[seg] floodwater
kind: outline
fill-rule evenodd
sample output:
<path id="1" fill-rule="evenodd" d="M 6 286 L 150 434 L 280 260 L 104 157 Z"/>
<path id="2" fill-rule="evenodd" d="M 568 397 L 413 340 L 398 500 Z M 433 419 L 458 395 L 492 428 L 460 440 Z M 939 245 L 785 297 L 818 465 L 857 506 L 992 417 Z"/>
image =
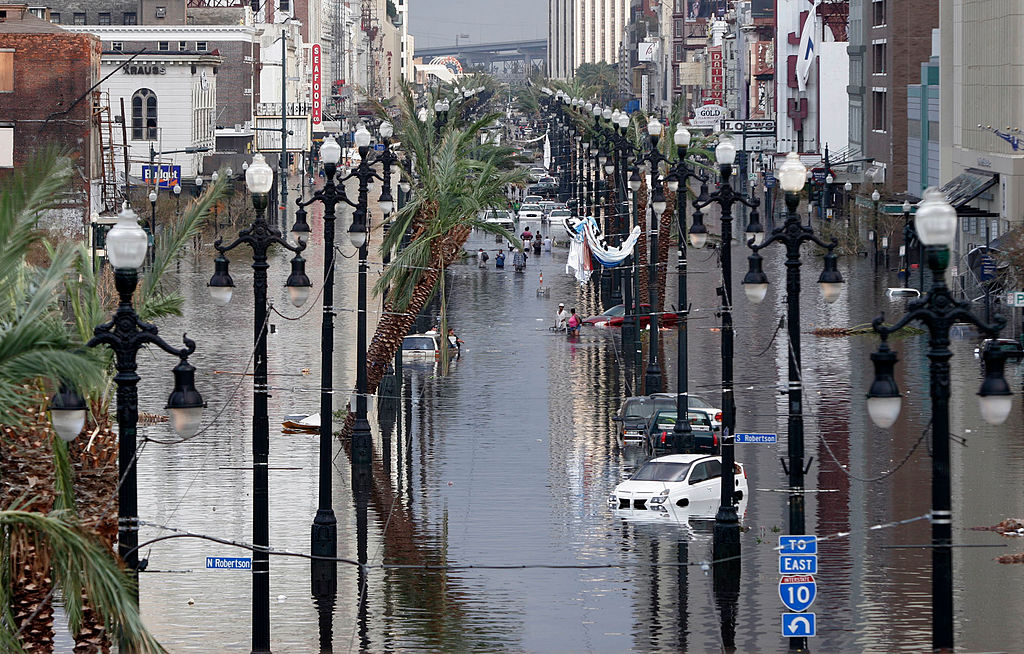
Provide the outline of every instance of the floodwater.
<path id="1" fill-rule="evenodd" d="M 615 329 L 586 328 L 577 343 L 548 330 L 559 300 L 587 315 L 600 310 L 594 288 L 581 289 L 564 271 L 565 249 L 530 258 L 525 275 L 472 264 L 453 266 L 448 283 L 450 321 L 466 345 L 446 376 L 427 363 L 406 364 L 398 416 L 373 416 L 374 482 L 364 546 L 369 562 L 363 603 L 356 568 L 340 563 L 338 593 L 330 619 L 320 621 L 310 593 L 310 563 L 302 558 L 271 556 L 272 638 L 274 652 L 339 651 L 720 652 L 733 629 L 739 651 L 785 651 L 789 642 L 780 636 L 777 535 L 786 531 L 785 429 L 786 332 L 775 328 L 784 312 L 784 270 L 781 247 L 766 256 L 765 269 L 773 283 L 763 305 L 749 305 L 740 287 L 747 252 L 735 245 L 736 394 L 739 431 L 780 433 L 778 445 L 737 445 L 752 490 L 743 521 L 741 578 L 731 625 L 722 623 L 723 604 L 703 563 L 711 560 L 711 525 L 678 513 L 647 522 L 624 520 L 605 505 L 609 493 L 643 458 L 616 445 L 611 418 L 625 395 L 629 377 Z M 930 549 L 898 547 L 930 542 L 927 520 L 876 530 L 875 525 L 924 516 L 929 511 L 931 468 L 925 431 L 929 409 L 924 336 L 896 339 L 899 384 L 908 393 L 899 422 L 889 432 L 875 428 L 864 413 L 875 337 L 822 338 L 803 334 L 807 458 L 808 532 L 830 537 L 819 546 L 815 652 L 916 651 L 930 649 Z M 185 318 L 160 322 L 161 335 L 173 343 L 185 329 L 197 341 L 198 384 L 208 403 L 202 434 L 182 444 L 145 443 L 139 463 L 139 506 L 143 521 L 233 541 L 251 541 L 251 377 L 244 377 L 252 349 L 252 296 L 249 252 L 243 248 L 231 257 L 236 296 L 227 308 L 213 306 L 205 286 L 212 272 L 212 254 L 186 255 L 170 279 L 186 295 Z M 972 338 L 953 344 L 953 459 L 955 543 L 995 546 L 954 549 L 957 647 L 972 651 L 1015 651 L 1024 637 L 1024 568 L 997 564 L 993 557 L 1023 550 L 1024 542 L 968 528 L 1024 515 L 1024 434 L 1020 401 L 1004 428 L 981 423 L 975 395 L 981 378 Z M 317 493 L 317 436 L 279 432 L 285 415 L 318 410 L 320 302 L 296 310 L 286 300 L 287 252 L 271 256 L 271 296 L 277 310 L 268 353 L 271 376 L 271 547 L 277 551 L 307 552 Z M 249 651 L 251 573 L 204 568 L 207 556 L 249 556 L 246 551 L 207 540 L 177 537 L 143 549 L 150 566 L 141 578 L 141 603 L 146 623 L 171 652 Z M 888 302 L 881 293 L 896 277 L 876 276 L 865 258 L 841 261 L 848 287 L 836 305 L 824 306 L 815 287 L 820 259 L 806 257 L 802 302 L 803 329 L 863 324 L 883 309 L 894 318 L 906 305 Z M 715 251 L 690 251 L 691 391 L 717 404 L 720 368 L 715 289 L 721 279 Z M 343 405 L 354 385 L 356 259 L 338 259 L 335 406 Z M 358 544 L 349 455 L 336 443 L 332 480 L 341 557 L 356 558 Z M 141 356 L 142 410 L 158 412 L 170 390 L 172 360 L 156 351 Z M 317 209 L 306 268 L 317 284 L 322 278 L 322 222 Z M 662 330 L 666 388 L 675 389 L 676 331 Z M 466 249 L 501 247 L 488 235 L 474 233 Z M 152 440 L 175 440 L 172 431 L 161 425 L 144 432 Z M 339 219 L 340 250 L 348 258 L 347 215 Z M 147 525 L 140 542 L 170 533 Z M 1022 386 L 1018 364 L 1009 364 L 1014 389 Z M 674 265 L 669 274 L 669 303 L 675 296 Z M 409 564 L 410 568 L 380 570 L 379 564 Z M 465 567 L 425 571 L 424 564 Z M 540 271 L 549 295 L 537 294 Z M 371 284 L 380 264 L 371 262 Z"/>

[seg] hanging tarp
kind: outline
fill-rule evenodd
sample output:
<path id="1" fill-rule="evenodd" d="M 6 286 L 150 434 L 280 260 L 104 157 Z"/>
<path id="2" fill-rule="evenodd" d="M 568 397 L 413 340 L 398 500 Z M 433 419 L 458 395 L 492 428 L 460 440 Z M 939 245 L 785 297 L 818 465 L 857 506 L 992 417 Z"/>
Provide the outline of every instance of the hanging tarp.
<path id="1" fill-rule="evenodd" d="M 591 257 L 585 238 L 573 238 L 570 242 L 569 253 L 566 265 L 566 274 L 573 274 L 582 287 L 586 285 L 590 278 L 593 269 Z"/>
<path id="2" fill-rule="evenodd" d="M 574 242 L 579 241 L 585 243 L 590 251 L 603 267 L 610 268 L 616 267 L 631 254 L 641 234 L 640 226 L 634 226 L 628 237 L 618 246 L 610 246 L 596 220 L 590 216 L 582 218 L 570 217 L 563 220 L 566 231 Z"/>
<path id="3" fill-rule="evenodd" d="M 550 141 L 546 132 L 544 136 L 543 157 L 543 165 L 545 169 L 550 169 L 551 161 L 551 152 Z"/>

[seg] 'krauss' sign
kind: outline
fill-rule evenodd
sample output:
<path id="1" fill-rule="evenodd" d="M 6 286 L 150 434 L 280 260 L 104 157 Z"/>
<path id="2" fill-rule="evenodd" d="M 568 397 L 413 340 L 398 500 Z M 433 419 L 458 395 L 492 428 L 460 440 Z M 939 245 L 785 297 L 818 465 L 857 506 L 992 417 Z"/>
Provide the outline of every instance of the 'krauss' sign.
<path id="1" fill-rule="evenodd" d="M 130 75 L 161 75 L 166 74 L 166 67 L 162 65 L 150 64 L 139 64 L 135 65 L 126 65 L 123 69 L 124 73 Z"/>

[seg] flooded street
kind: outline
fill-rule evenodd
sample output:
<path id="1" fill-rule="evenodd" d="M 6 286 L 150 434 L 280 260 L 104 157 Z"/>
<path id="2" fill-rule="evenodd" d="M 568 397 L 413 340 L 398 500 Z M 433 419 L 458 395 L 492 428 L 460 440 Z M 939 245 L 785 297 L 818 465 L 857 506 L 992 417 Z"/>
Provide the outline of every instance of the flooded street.
<path id="1" fill-rule="evenodd" d="M 271 556 L 271 634 L 275 652 L 310 652 L 331 643 L 334 651 L 703 652 L 723 650 L 723 628 L 711 572 L 711 523 L 676 512 L 645 522 L 624 520 L 606 506 L 609 492 L 644 460 L 641 452 L 617 446 L 612 421 L 630 381 L 617 329 L 585 327 L 577 343 L 549 330 L 559 301 L 587 316 L 601 311 L 595 284 L 583 290 L 564 272 L 566 249 L 529 258 L 525 275 L 472 263 L 453 266 L 448 277 L 449 321 L 465 344 L 447 376 L 431 363 L 406 363 L 397 417 L 373 413 L 374 479 L 365 545 L 368 559 L 366 602 L 360 604 L 357 568 L 342 563 L 332 620 L 321 621 L 310 595 L 310 561 L 291 556 Z M 925 336 L 892 339 L 901 356 L 896 379 L 907 394 L 900 419 L 891 431 L 878 430 L 867 417 L 864 398 L 873 375 L 869 356 L 878 342 L 872 335 L 823 339 L 807 333 L 814 328 L 866 324 L 882 309 L 895 321 L 906 307 L 883 296 L 897 275 L 875 277 L 868 259 L 841 259 L 846 288 L 837 303 L 825 306 L 816 287 L 820 258 L 805 256 L 802 300 L 807 478 L 807 529 L 820 537 L 817 613 L 818 637 L 810 640 L 812 652 L 927 651 L 931 641 L 931 550 L 901 547 L 931 542 L 928 520 L 877 530 L 875 525 L 925 516 L 930 509 L 929 409 Z M 146 522 L 231 541 L 251 542 L 251 413 L 252 291 L 249 252 L 243 247 L 231 254 L 236 293 L 228 307 L 215 307 L 207 292 L 213 255 L 187 253 L 169 279 L 186 297 L 184 318 L 159 323 L 162 337 L 177 343 L 183 330 L 196 341 L 197 384 L 208 403 L 202 433 L 182 444 L 166 424 L 148 428 L 139 463 L 139 510 Z M 1024 568 L 997 564 L 994 557 L 1024 550 L 1024 541 L 969 529 L 1024 515 L 1024 411 L 1018 397 L 1010 420 L 998 429 L 981 422 L 976 395 L 981 377 L 973 339 L 954 340 L 952 361 L 954 544 L 1007 546 L 954 549 L 958 648 L 971 651 L 1015 651 L 1024 637 Z M 777 535 L 787 531 L 786 476 L 778 460 L 786 454 L 786 331 L 776 328 L 785 312 L 783 251 L 765 252 L 765 271 L 772 282 L 765 303 L 751 306 L 741 291 L 747 248 L 734 246 L 737 425 L 740 432 L 777 432 L 779 444 L 736 445 L 736 458 L 746 466 L 751 494 L 743 520 L 741 581 L 734 628 L 739 651 L 783 652 L 789 644 L 780 634 Z M 277 552 L 308 552 L 317 491 L 317 435 L 280 433 L 282 416 L 315 412 L 319 406 L 320 302 L 316 294 L 323 273 L 322 209 L 315 205 L 309 219 L 315 233 L 305 255 L 315 294 L 298 310 L 286 301 L 287 252 L 271 253 L 272 333 L 269 338 L 271 546 Z M 172 652 L 250 651 L 250 574 L 243 570 L 206 570 L 207 556 L 243 557 L 248 551 L 208 540 L 176 537 L 141 550 L 150 565 L 141 578 L 142 615 L 159 640 Z M 721 406 L 716 251 L 690 251 L 690 392 Z M 339 217 L 335 407 L 344 406 L 355 380 L 356 257 L 345 237 L 349 214 Z M 358 540 L 348 451 L 336 441 L 333 492 L 341 557 L 357 559 Z M 172 384 L 167 357 L 141 353 L 140 409 L 158 413 Z M 675 391 L 676 331 L 661 330 L 666 390 Z M 371 236 L 371 285 L 380 272 L 377 231 Z M 486 234 L 473 234 L 466 250 L 500 247 Z M 1020 364 L 1010 363 L 1006 374 L 1015 392 L 1021 388 Z M 146 525 L 139 542 L 173 533 Z M 675 296 L 674 252 L 669 267 L 668 302 Z M 371 301 L 370 333 L 381 305 Z M 537 295 L 541 271 L 549 295 Z"/>

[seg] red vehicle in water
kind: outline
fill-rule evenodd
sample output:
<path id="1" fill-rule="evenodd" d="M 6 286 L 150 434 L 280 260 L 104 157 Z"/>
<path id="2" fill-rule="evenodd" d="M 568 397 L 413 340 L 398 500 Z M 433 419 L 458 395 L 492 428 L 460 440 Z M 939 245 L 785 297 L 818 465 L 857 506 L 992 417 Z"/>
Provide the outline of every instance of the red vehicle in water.
<path id="1" fill-rule="evenodd" d="M 621 304 L 612 307 L 600 314 L 583 319 L 584 325 L 604 327 L 621 327 L 626 317 L 625 305 Z M 658 316 L 658 324 L 659 328 L 663 327 L 674 328 L 678 321 L 678 314 L 671 312 L 665 312 Z M 651 320 L 647 314 L 650 310 L 650 304 L 640 304 L 639 324 L 646 328 Z"/>

